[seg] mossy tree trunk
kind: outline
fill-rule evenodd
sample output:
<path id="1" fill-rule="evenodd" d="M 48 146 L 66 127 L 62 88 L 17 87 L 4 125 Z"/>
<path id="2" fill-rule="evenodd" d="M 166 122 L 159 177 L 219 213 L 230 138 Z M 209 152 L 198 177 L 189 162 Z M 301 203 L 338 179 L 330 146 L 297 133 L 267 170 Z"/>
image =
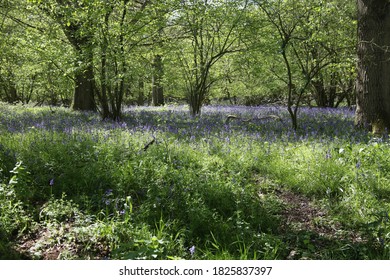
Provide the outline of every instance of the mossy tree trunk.
<path id="1" fill-rule="evenodd" d="M 390 128 L 390 28 L 390 2 L 387 0 L 358 0 L 358 73 L 356 85 L 357 97 L 357 105 L 355 119 L 355 124 L 359 127 L 370 129 L 375 133 L 383 133 L 386 128 Z"/>

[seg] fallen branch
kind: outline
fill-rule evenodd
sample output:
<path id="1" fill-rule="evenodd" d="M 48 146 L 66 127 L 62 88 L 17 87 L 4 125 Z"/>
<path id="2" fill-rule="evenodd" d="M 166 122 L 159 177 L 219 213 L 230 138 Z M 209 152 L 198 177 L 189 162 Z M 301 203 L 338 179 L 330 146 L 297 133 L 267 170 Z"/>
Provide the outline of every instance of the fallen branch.
<path id="1" fill-rule="evenodd" d="M 144 146 L 143 151 L 146 151 L 149 147 L 155 143 L 156 139 L 155 138 L 153 139 Z"/>
<path id="2" fill-rule="evenodd" d="M 243 122 L 251 122 L 259 120 L 263 120 L 270 119 L 278 120 L 283 123 L 283 122 L 282 118 L 276 115 L 268 115 L 263 117 L 255 118 L 244 119 L 238 116 L 234 115 L 228 115 L 226 119 L 225 124 L 229 124 L 230 122 L 230 120 L 235 119 L 241 120 Z"/>

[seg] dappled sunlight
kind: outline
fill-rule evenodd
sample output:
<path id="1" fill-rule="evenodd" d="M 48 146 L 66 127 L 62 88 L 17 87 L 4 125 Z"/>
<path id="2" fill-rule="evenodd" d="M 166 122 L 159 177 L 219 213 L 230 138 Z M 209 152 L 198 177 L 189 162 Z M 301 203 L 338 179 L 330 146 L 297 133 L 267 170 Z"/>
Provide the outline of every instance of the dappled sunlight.
<path id="1" fill-rule="evenodd" d="M 13 193 L 12 205 L 20 207 L 4 208 L 1 217 L 7 220 L 14 211 L 18 212 L 17 222 L 24 221 L 25 227 L 21 228 L 22 223 L 9 223 L 7 232 L 19 231 L 24 241 L 15 246 L 32 258 L 130 258 L 151 259 L 182 258 L 267 258 L 275 259 L 298 258 L 388 258 L 387 222 L 375 214 L 387 211 L 389 206 L 388 143 L 386 138 L 378 139 L 365 132 L 353 129 L 353 113 L 348 109 L 329 109 L 301 108 L 300 117 L 301 128 L 295 132 L 289 124 L 289 116 L 284 107 L 268 106 L 251 107 L 233 106 L 205 106 L 202 115 L 192 118 L 184 106 L 144 107 L 128 107 L 120 121 L 101 120 L 98 114 L 73 112 L 68 109 L 50 107 L 36 108 L 0 104 L 2 109 L 0 114 L 0 165 L 4 185 L 0 197 L 5 200 L 10 189 Z M 337 246 L 352 248 L 366 248 L 365 254 L 356 254 L 355 249 L 338 251 Z M 227 116 L 237 116 L 226 123 Z M 263 118 L 272 114 L 280 118 Z M 42 229 L 48 224 L 51 232 Z"/>

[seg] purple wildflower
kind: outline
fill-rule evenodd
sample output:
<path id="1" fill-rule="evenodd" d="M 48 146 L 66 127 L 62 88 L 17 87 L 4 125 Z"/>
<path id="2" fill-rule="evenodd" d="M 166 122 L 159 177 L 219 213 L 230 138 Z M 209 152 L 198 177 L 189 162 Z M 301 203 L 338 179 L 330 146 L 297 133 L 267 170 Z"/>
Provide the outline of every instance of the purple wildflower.
<path id="1" fill-rule="evenodd" d="M 105 196 L 109 196 L 112 195 L 113 190 L 111 189 L 107 189 L 105 192 Z"/>
<path id="2" fill-rule="evenodd" d="M 54 178 L 52 178 L 51 180 L 50 178 L 49 185 L 52 186 L 54 185 Z"/>
<path id="3" fill-rule="evenodd" d="M 359 159 L 356 164 L 356 168 L 359 169 L 361 167 L 361 163 Z"/>
<path id="4" fill-rule="evenodd" d="M 330 151 L 328 148 L 328 151 L 326 153 L 326 159 L 328 159 L 332 158 L 332 156 Z"/>
<path id="5" fill-rule="evenodd" d="M 195 252 L 195 246 L 193 246 L 189 248 L 189 253 L 190 251 L 191 256 L 193 256 Z"/>

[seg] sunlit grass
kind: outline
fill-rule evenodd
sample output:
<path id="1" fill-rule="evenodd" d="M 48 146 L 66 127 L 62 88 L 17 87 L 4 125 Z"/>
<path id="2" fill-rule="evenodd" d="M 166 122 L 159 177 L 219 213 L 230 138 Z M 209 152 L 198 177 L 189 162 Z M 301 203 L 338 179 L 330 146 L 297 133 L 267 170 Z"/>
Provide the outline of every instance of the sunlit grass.
<path id="1" fill-rule="evenodd" d="M 31 258 L 94 258 L 193 259 L 287 259 L 295 252 L 295 258 L 337 259 L 350 258 L 389 258 L 390 231 L 388 221 L 390 186 L 390 154 L 387 139 L 375 139 L 365 132 L 353 128 L 353 112 L 347 109 L 328 109 L 302 108 L 300 115 L 300 130 L 292 131 L 286 108 L 268 106 L 260 107 L 233 107 L 211 106 L 203 108 L 200 118 L 190 118 L 186 106 L 168 106 L 156 108 L 128 107 L 121 122 L 101 121 L 97 114 L 76 112 L 61 108 L 11 106 L 0 104 L 0 161 L 1 179 L 0 200 L 7 203 L 0 215 L 2 222 L 0 232 L 2 244 L 10 244 L 23 238 L 36 239 L 27 254 Z M 283 213 L 289 207 L 279 194 L 287 191 L 303 195 L 317 207 L 325 209 L 326 217 L 317 217 L 316 223 L 337 224 L 339 228 L 326 237 L 310 231 L 295 231 L 293 225 L 287 224 Z M 337 230 L 357 237 L 352 239 L 336 237 Z M 269 115 L 276 115 L 282 120 L 263 118 Z M 229 114 L 238 117 L 227 122 Z M 13 192 L 13 199 L 8 199 L 8 192 Z"/>

